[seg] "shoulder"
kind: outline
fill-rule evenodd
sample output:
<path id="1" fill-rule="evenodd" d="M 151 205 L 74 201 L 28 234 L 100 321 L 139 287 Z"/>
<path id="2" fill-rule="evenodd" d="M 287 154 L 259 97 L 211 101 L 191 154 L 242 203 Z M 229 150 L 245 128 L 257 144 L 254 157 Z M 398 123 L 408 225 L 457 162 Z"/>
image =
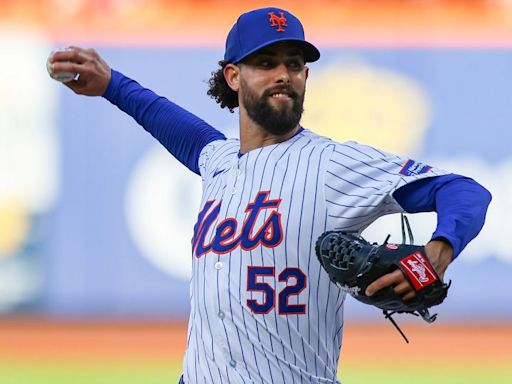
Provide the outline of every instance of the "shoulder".
<path id="1" fill-rule="evenodd" d="M 229 139 L 215 140 L 206 145 L 202 150 L 199 157 L 199 166 L 200 172 L 203 177 L 208 173 L 210 169 L 215 168 L 219 164 L 238 155 L 240 148 L 240 143 L 238 139 L 231 138 Z"/>
<path id="2" fill-rule="evenodd" d="M 299 135 L 310 140 L 311 143 L 317 145 L 332 145 L 336 144 L 336 142 L 329 138 L 318 134 L 306 128 L 304 128 L 300 131 Z"/>
<path id="3" fill-rule="evenodd" d="M 331 139 L 327 137 L 318 134 L 308 129 L 304 128 L 297 136 L 300 136 L 301 141 L 306 147 L 315 148 L 315 150 L 320 150 L 324 153 L 332 153 L 332 151 L 335 147 L 337 143 Z"/>
<path id="4" fill-rule="evenodd" d="M 348 141 L 344 142 L 335 142 L 335 148 L 334 153 L 342 157 L 349 159 L 363 161 L 379 160 L 400 159 L 400 156 L 396 155 L 374 147 L 356 142 L 357 141 Z"/>
<path id="5" fill-rule="evenodd" d="M 200 156 L 206 156 L 211 155 L 215 153 L 222 152 L 228 152 L 234 149 L 240 150 L 240 143 L 239 139 L 231 138 L 227 139 L 221 139 L 213 141 L 207 144 L 201 151 Z"/>
<path id="6" fill-rule="evenodd" d="M 345 157 L 359 160 L 370 159 L 379 159 L 400 158 L 398 156 L 376 148 L 371 146 L 352 141 L 339 142 L 325 136 L 320 135 L 305 128 L 300 134 L 309 139 L 311 144 L 319 146 L 331 147 L 334 152 Z"/>

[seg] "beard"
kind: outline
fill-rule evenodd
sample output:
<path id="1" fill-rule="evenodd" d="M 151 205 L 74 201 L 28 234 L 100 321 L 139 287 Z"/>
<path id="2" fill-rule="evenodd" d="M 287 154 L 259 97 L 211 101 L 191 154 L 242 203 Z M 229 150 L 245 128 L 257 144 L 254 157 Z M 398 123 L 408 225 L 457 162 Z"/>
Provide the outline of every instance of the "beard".
<path id="1" fill-rule="evenodd" d="M 268 132 L 274 135 L 281 136 L 291 132 L 299 124 L 303 111 L 303 107 L 305 90 L 300 94 L 292 90 L 290 86 L 285 85 L 277 86 L 265 91 L 260 98 L 253 92 L 249 88 L 245 82 L 241 79 L 241 89 L 243 89 L 243 102 L 246 110 L 250 118 Z M 291 108 L 287 107 L 281 109 L 273 108 L 269 101 L 271 94 L 277 91 L 286 91 L 292 99 L 292 104 Z"/>

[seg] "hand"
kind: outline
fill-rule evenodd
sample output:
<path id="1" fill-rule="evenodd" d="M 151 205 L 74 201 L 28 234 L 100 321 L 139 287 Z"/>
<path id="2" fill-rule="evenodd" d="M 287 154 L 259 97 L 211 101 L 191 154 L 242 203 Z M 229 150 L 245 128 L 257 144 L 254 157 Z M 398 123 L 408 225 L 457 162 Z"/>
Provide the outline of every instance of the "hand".
<path id="1" fill-rule="evenodd" d="M 413 288 L 405 277 L 404 273 L 399 269 L 397 269 L 392 272 L 380 277 L 367 287 L 365 294 L 370 296 L 380 290 L 393 285 L 395 293 L 399 295 L 405 301 L 411 300 L 416 294 Z M 443 240 L 437 239 L 429 242 L 425 247 L 426 254 L 440 278 L 443 279 L 447 268 L 451 261 L 453 253 L 453 250 L 450 244 Z"/>
<path id="2" fill-rule="evenodd" d="M 49 60 L 52 65 L 53 72 L 68 72 L 80 74 L 78 79 L 63 84 L 78 94 L 90 96 L 101 96 L 105 93 L 111 78 L 111 69 L 107 64 L 98 54 L 94 49 L 85 49 L 73 46 L 65 51 L 58 51 L 53 53 Z"/>

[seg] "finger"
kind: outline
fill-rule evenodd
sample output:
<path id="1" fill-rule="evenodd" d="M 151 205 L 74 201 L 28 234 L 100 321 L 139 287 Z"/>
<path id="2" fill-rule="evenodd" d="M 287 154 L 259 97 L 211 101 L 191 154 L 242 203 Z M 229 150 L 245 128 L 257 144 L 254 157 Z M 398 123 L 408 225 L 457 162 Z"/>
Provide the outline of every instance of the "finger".
<path id="1" fill-rule="evenodd" d="M 55 73 L 63 72 L 78 73 L 83 73 L 84 69 L 85 69 L 83 65 L 71 62 L 55 62 L 50 65 L 50 67 L 52 72 Z"/>
<path id="2" fill-rule="evenodd" d="M 76 55 L 71 49 L 72 48 L 60 48 L 56 50 L 51 52 L 48 59 L 50 63 L 58 62 L 63 61 L 71 61 L 73 56 Z"/>
<path id="3" fill-rule="evenodd" d="M 89 50 L 78 47 L 69 47 L 65 49 L 52 52 L 49 58 L 50 63 L 63 62 L 69 61 L 80 64 L 93 60 L 94 56 L 89 51 Z"/>
<path id="4" fill-rule="evenodd" d="M 412 291 L 412 287 L 411 286 L 407 281 L 404 281 L 398 284 L 394 287 L 394 291 L 397 295 L 401 296 L 406 294 Z"/>
<path id="5" fill-rule="evenodd" d="M 408 301 L 412 299 L 416 296 L 416 292 L 413 290 L 409 292 L 400 298 L 404 301 Z"/>
<path id="6" fill-rule="evenodd" d="M 378 291 L 384 288 L 395 285 L 399 284 L 403 279 L 403 275 L 400 270 L 396 270 L 392 272 L 382 276 L 370 284 L 366 289 L 365 293 L 368 297 L 374 294 Z"/>
<path id="7" fill-rule="evenodd" d="M 407 281 L 403 281 L 394 287 L 394 292 L 398 295 L 400 296 L 403 301 L 407 301 L 410 300 L 415 297 L 416 293 L 412 287 Z"/>
<path id="8" fill-rule="evenodd" d="M 77 79 L 69 82 L 63 83 L 66 86 L 76 93 L 80 93 L 80 90 L 84 88 L 86 84 L 84 80 L 84 79 L 79 76 Z"/>

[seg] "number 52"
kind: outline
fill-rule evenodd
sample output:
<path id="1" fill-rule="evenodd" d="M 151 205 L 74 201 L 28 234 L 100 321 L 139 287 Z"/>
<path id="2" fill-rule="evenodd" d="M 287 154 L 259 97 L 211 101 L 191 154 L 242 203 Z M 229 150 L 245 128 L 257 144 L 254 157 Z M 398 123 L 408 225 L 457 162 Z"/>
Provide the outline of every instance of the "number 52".
<path id="1" fill-rule="evenodd" d="M 248 266 L 247 273 L 247 292 L 262 292 L 263 298 L 261 302 L 254 299 L 247 299 L 247 305 L 255 314 L 267 314 L 276 306 L 276 292 L 277 294 L 278 315 L 302 314 L 306 313 L 306 304 L 289 304 L 289 297 L 297 296 L 307 287 L 307 276 L 299 268 L 289 267 L 284 269 L 277 277 L 279 282 L 283 282 L 287 283 L 291 278 L 295 279 L 294 283 L 286 286 L 277 293 L 273 287 L 259 278 L 275 276 L 275 268 L 272 266 Z"/>

